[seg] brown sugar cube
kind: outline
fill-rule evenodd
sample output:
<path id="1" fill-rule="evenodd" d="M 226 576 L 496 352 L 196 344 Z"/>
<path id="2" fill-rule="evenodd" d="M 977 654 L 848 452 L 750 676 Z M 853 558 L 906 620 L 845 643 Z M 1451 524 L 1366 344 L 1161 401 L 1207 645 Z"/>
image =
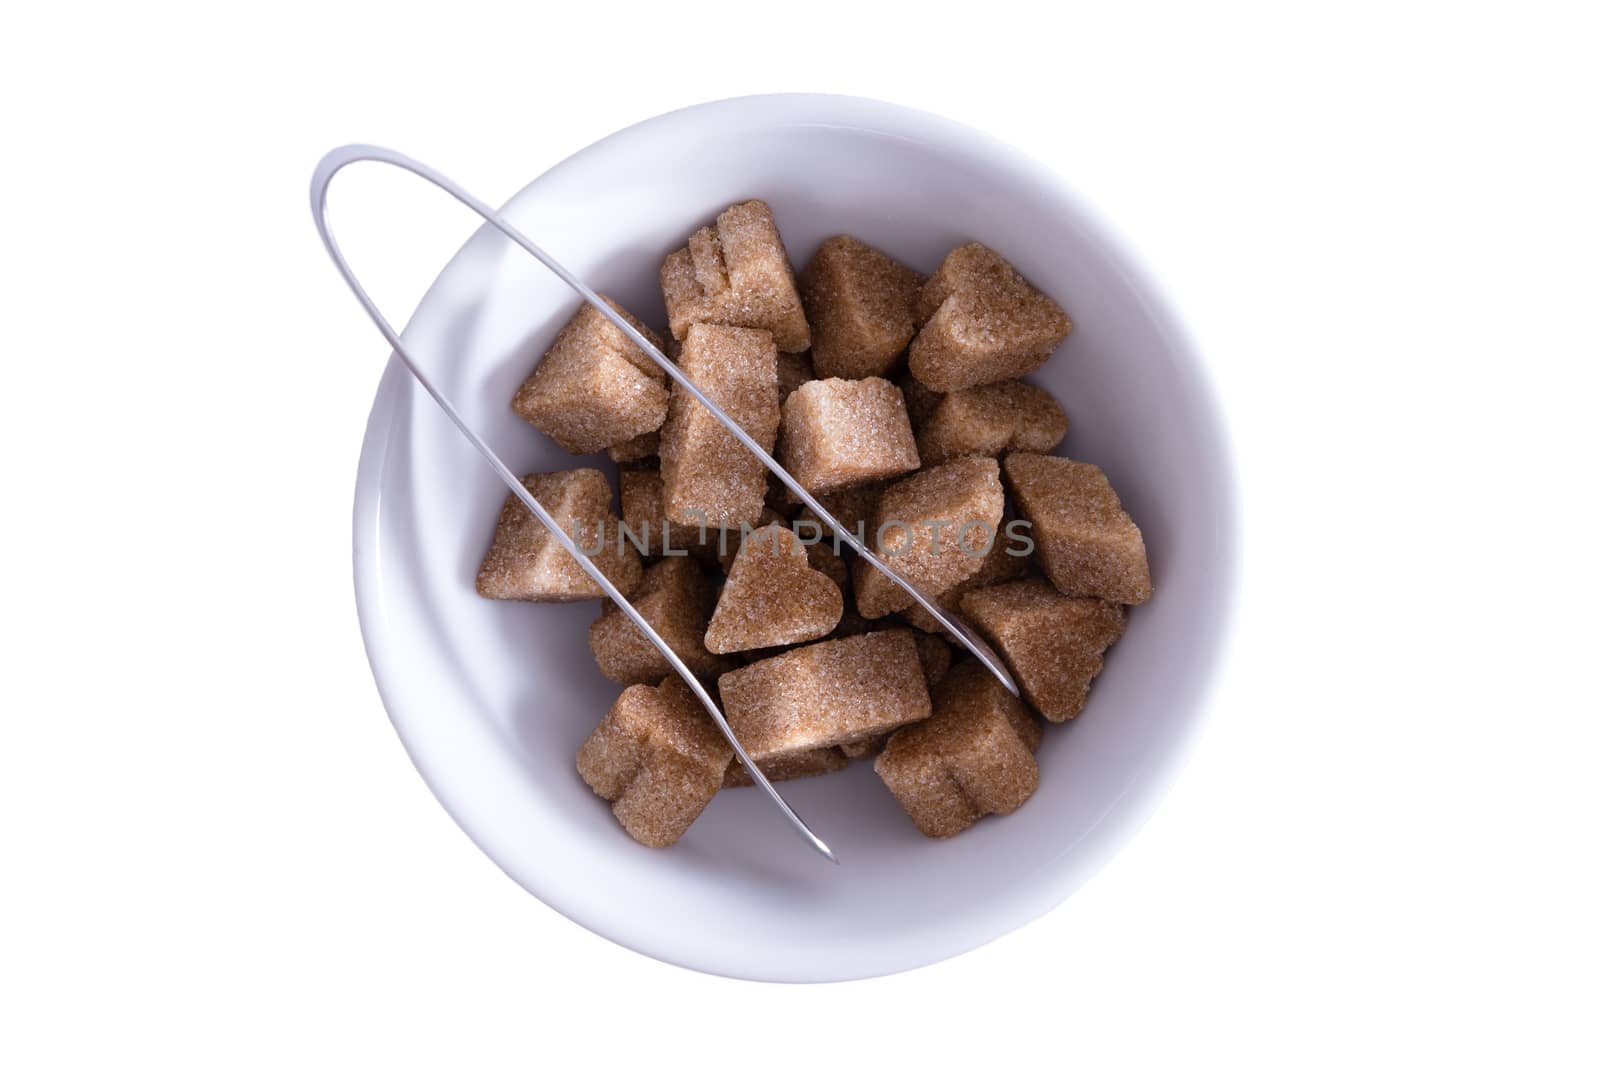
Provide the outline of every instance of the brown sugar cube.
<path id="1" fill-rule="evenodd" d="M 704 639 L 705 647 L 715 654 L 805 642 L 829 634 L 840 620 L 844 602 L 839 586 L 825 574 L 812 568 L 804 547 L 792 531 L 777 522 L 744 537 L 722 589 Z"/>
<path id="2" fill-rule="evenodd" d="M 955 666 L 933 693 L 934 710 L 931 718 L 893 733 L 873 767 L 923 834 L 935 838 L 950 837 L 966 829 L 986 814 L 1007 814 L 1017 809 L 1036 791 L 1040 772 L 1033 754 L 1041 731 L 1024 707 L 975 661 L 969 660 Z"/>
<path id="3" fill-rule="evenodd" d="M 855 379 L 886 375 L 899 361 L 916 331 L 915 306 L 923 281 L 922 276 L 851 236 L 836 236 L 825 240 L 800 276 L 800 289 L 805 311 L 813 331 L 812 359 L 819 376 Z"/>
<path id="4" fill-rule="evenodd" d="M 1019 547 L 1007 540 L 1003 533 L 990 548 L 977 572 L 945 592 L 935 595 L 934 600 L 947 612 L 960 615 L 961 598 L 970 590 L 1019 579 L 1026 575 L 1028 567 L 1028 555 L 1011 555 L 1006 549 Z M 943 626 L 919 604 L 913 603 L 900 614 L 908 623 L 920 630 L 932 634 L 943 633 Z"/>
<path id="5" fill-rule="evenodd" d="M 1068 421 L 1059 404 L 1044 390 L 1022 381 L 1004 381 L 947 394 L 917 433 L 917 445 L 923 463 L 932 466 L 962 455 L 982 455 L 997 456 L 1006 451 L 1047 452 L 1056 447 L 1068 431 Z"/>
<path id="6" fill-rule="evenodd" d="M 491 545 L 481 563 L 476 582 L 477 593 L 492 600 L 567 601 L 604 597 L 602 590 L 514 494 L 507 494 Z M 525 476 L 522 484 L 586 553 L 604 576 L 626 596 L 640 581 L 642 566 L 637 550 L 622 536 L 617 517 L 611 511 L 612 490 L 604 475 L 596 469 L 581 469 Z"/>
<path id="7" fill-rule="evenodd" d="M 915 441 L 899 389 L 881 377 L 850 380 L 832 378 L 806 383 L 792 394 L 783 407 L 779 458 L 791 475 L 811 494 L 828 493 L 861 484 L 879 481 L 914 470 L 920 465 Z"/>
<path id="8" fill-rule="evenodd" d="M 658 461 L 659 431 L 652 431 L 608 447 L 609 458 L 621 467 L 655 465 Z"/>
<path id="9" fill-rule="evenodd" d="M 1086 703 L 1090 684 L 1102 668 L 1104 651 L 1124 633 L 1124 609 L 1119 605 L 1095 598 L 1070 598 L 1062 596 L 1042 577 L 970 591 L 963 597 L 962 606 L 966 618 L 996 647 L 1010 667 L 1026 699 L 1049 720 L 1057 723 L 1075 717 Z"/>
<path id="10" fill-rule="evenodd" d="M 913 634 L 926 683 L 931 691 L 949 672 L 953 658 L 949 644 L 940 638 L 929 634 Z M 870 758 L 881 752 L 892 731 L 885 731 L 879 735 L 841 745 L 840 749 L 848 759 Z"/>
<path id="11" fill-rule="evenodd" d="M 577 769 L 585 781 L 601 798 L 612 802 L 613 813 L 629 836 L 650 847 L 662 847 L 676 842 L 719 790 L 734 752 L 682 680 L 672 675 L 658 687 L 634 685 L 624 691 L 577 753 Z"/>
<path id="12" fill-rule="evenodd" d="M 668 255 L 660 274 L 672 335 L 685 340 L 692 324 L 701 323 L 769 330 L 779 350 L 799 353 L 810 347 L 811 339 L 789 260 L 769 206 L 758 199 L 730 206 L 718 216 L 714 226 L 702 228 L 691 237 L 687 247 Z"/>
<path id="13" fill-rule="evenodd" d="M 953 250 L 920 293 L 918 310 L 923 325 L 910 347 L 909 368 L 913 376 L 936 391 L 949 392 L 1022 376 L 1040 368 L 1070 331 L 1072 322 L 1057 304 L 1027 282 L 997 252 L 975 242 Z"/>
<path id="14" fill-rule="evenodd" d="M 780 351 L 777 356 L 777 365 L 780 407 L 796 389 L 815 378 L 810 357 L 804 353 L 789 353 Z"/>
<path id="15" fill-rule="evenodd" d="M 710 678 L 733 666 L 733 662 L 709 652 L 704 643 L 708 619 L 716 601 L 716 591 L 698 563 L 685 557 L 668 557 L 646 568 L 629 601 L 695 674 Z M 621 684 L 656 683 L 674 672 L 670 663 L 623 611 L 608 599 L 602 606 L 602 614 L 590 627 L 589 644 L 603 675 Z"/>
<path id="16" fill-rule="evenodd" d="M 907 630 L 901 629 L 817 642 L 724 674 L 718 680 L 723 706 L 736 735 L 752 758 L 759 759 L 856 741 L 926 717 L 930 709 L 926 685 L 915 643 Z"/>
<path id="17" fill-rule="evenodd" d="M 564 327 L 513 398 L 513 410 L 573 454 L 595 452 L 658 429 L 667 415 L 666 374 L 615 325 L 586 302 Z M 607 297 L 607 303 L 660 349 L 660 339 L 639 321 Z"/>
<path id="18" fill-rule="evenodd" d="M 947 642 L 932 634 L 913 634 L 926 682 L 931 691 L 947 674 L 951 666 L 953 655 Z M 841 745 L 840 750 L 849 759 L 872 758 L 882 751 L 892 731 L 887 731 L 874 737 Z"/>
<path id="19" fill-rule="evenodd" d="M 758 520 L 767 488 L 767 469 L 695 398 L 675 384 L 661 437 L 660 454 L 665 518 L 689 526 L 733 527 Z M 697 324 L 689 327 L 678 364 L 688 377 L 768 453 L 776 442 L 779 420 L 776 356 L 771 337 L 766 331 Z"/>
<path id="20" fill-rule="evenodd" d="M 665 518 L 661 473 L 654 469 L 621 470 L 619 478 L 624 533 L 647 558 L 688 556 L 709 567 L 718 567 L 719 530 L 670 523 Z"/>
<path id="21" fill-rule="evenodd" d="M 1031 753 L 1036 753 L 1042 744 L 1043 728 L 1037 716 L 1020 699 L 1009 693 L 976 659 L 967 659 L 954 666 L 946 676 L 948 683 L 939 692 L 947 704 L 975 703 L 997 707 L 1009 721 L 1017 736 Z"/>
<path id="22" fill-rule="evenodd" d="M 995 460 L 985 457 L 964 457 L 921 472 L 886 489 L 874 513 L 868 544 L 876 543 L 878 554 L 893 570 L 929 595 L 937 595 L 976 573 L 983 564 L 984 554 L 999 536 L 1005 500 Z M 857 609 L 865 618 L 875 618 L 912 606 L 914 600 L 864 559 L 856 559 L 851 573 Z"/>
<path id="23" fill-rule="evenodd" d="M 1121 506 L 1120 500 L 1099 467 L 1059 457 L 1013 453 L 1004 460 L 1005 477 L 1025 518 L 1033 525 L 1029 535 L 1035 540 L 1042 569 L 1061 593 L 1074 597 L 1097 597 L 1126 604 L 1140 604 L 1154 592 L 1142 533 Z"/>
<path id="24" fill-rule="evenodd" d="M 757 761 L 757 765 L 770 781 L 777 782 L 820 775 L 843 769 L 849 761 L 839 747 L 831 746 Z M 724 776 L 722 789 L 753 786 L 754 782 L 745 768 L 736 758 L 729 766 Z"/>

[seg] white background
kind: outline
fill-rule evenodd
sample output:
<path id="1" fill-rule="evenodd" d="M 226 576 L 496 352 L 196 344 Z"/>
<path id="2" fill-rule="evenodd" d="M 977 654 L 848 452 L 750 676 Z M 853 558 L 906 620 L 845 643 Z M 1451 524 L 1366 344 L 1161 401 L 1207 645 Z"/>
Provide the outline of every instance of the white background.
<path id="1" fill-rule="evenodd" d="M 10 12 L 0 36 L 4 362 L 4 692 L 0 723 L 0 1061 L 8 1063 L 397 1063 L 646 1062 L 665 1048 L 703 1062 L 1003 1062 L 1022 1054 L 1075 1062 L 1592 1062 L 1600 1055 L 1597 902 L 1596 422 L 1600 276 L 1597 36 L 1580 5 L 1050 5 L 874 6 L 848 5 L 505 5 L 32 5 Z M 350 590 L 349 511 L 357 450 L 385 349 L 324 259 L 309 222 L 304 186 L 321 151 L 351 139 L 390 144 L 435 163 L 495 201 L 592 139 L 663 110 L 718 97 L 784 89 L 858 93 L 933 110 L 991 131 L 1053 163 L 1150 264 L 1206 354 L 1232 430 L 1243 492 L 1244 590 L 1207 733 L 1165 807 L 1112 866 L 1047 918 L 967 956 L 908 975 L 831 987 L 764 987 L 682 972 L 599 940 L 529 898 L 482 857 L 431 798 L 387 725 L 363 656 Z M 472 225 L 464 215 L 398 175 L 352 173 L 335 195 L 343 242 L 378 297 L 401 318 Z"/>

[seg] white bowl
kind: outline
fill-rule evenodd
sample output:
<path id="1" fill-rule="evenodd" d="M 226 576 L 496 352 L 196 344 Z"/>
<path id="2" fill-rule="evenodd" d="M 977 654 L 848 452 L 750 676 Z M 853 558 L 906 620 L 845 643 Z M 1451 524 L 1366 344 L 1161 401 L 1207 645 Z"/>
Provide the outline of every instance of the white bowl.
<path id="1" fill-rule="evenodd" d="M 909 969 L 969 950 L 1044 913 L 1095 872 L 1150 814 L 1192 738 L 1226 621 L 1233 584 L 1234 502 L 1224 436 L 1198 360 L 1152 285 L 1055 174 L 1008 146 L 939 117 L 866 99 L 800 95 L 732 99 L 664 115 L 617 133 L 561 163 L 510 200 L 505 215 L 580 276 L 658 326 L 666 320 L 656 278 L 662 257 L 729 202 L 760 196 L 772 205 L 793 262 L 801 266 L 825 236 L 849 232 L 926 273 L 956 244 L 981 239 L 1067 308 L 1076 329 L 1035 380 L 1063 401 L 1072 423 L 1064 451 L 1102 466 L 1146 537 L 1157 595 L 1135 611 L 1079 721 L 1046 729 L 1039 792 L 1014 815 L 989 818 L 948 842 L 922 838 L 864 761 L 836 774 L 779 787 L 841 859 L 835 868 L 808 850 L 756 790 L 721 793 L 677 846 L 653 851 L 633 843 L 575 773 L 574 752 L 619 691 L 594 668 L 585 639 L 599 603 L 548 605 L 489 602 L 474 595 L 473 579 L 505 492 L 490 470 L 392 360 L 375 399 L 359 469 L 354 522 L 356 595 L 371 663 L 394 727 L 440 802 L 499 867 L 547 904 L 606 938 L 665 961 L 716 974 L 786 982 L 850 979 Z M 508 400 L 578 300 L 540 265 L 493 233 L 479 231 L 445 269 L 415 314 L 405 336 L 468 418 L 518 471 L 554 470 L 596 462 L 567 455 L 511 413 Z"/>

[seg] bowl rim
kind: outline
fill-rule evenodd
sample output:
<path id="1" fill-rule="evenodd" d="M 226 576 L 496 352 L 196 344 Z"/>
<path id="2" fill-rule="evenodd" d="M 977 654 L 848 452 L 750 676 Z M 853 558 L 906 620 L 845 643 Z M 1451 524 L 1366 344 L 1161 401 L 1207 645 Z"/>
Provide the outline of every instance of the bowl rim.
<path id="1" fill-rule="evenodd" d="M 960 955 L 1025 926 L 1062 903 L 1130 841 L 1165 799 L 1215 708 L 1220 670 L 1228 655 L 1238 600 L 1240 542 L 1238 473 L 1226 418 L 1197 348 L 1167 303 L 1166 290 L 1096 207 L 1082 199 L 1055 170 L 1029 154 L 981 130 L 924 110 L 864 97 L 831 94 L 781 93 L 726 98 L 677 109 L 631 124 L 562 159 L 518 190 L 503 207 L 534 193 L 541 181 L 620 139 L 654 127 L 668 128 L 690 118 L 748 124 L 752 119 L 812 122 L 900 137 L 973 154 L 1051 191 L 1119 267 L 1189 373 L 1194 402 L 1213 431 L 1218 483 L 1215 515 L 1224 556 L 1214 561 L 1219 595 L 1212 652 L 1178 736 L 1152 758 L 1152 771 L 1133 782 L 1089 835 L 1033 874 L 1031 892 L 1018 895 L 1003 919 L 989 923 L 981 936 L 939 946 L 910 959 L 896 958 L 863 967 L 858 959 L 837 973 L 784 973 L 769 965 L 734 970 L 694 958 L 692 950 L 673 952 L 640 946 L 625 928 L 597 912 L 554 900 L 551 891 L 513 872 L 460 815 L 449 786 L 430 773 L 403 730 L 396 711 L 405 698 L 384 679 L 397 676 L 383 611 L 379 547 L 383 475 L 397 415 L 404 409 L 408 372 L 393 353 L 380 379 L 362 443 L 353 502 L 353 585 L 362 640 L 380 699 L 407 756 L 439 803 L 477 848 L 526 891 L 568 919 L 618 945 L 666 963 L 726 977 L 773 982 L 849 981 L 910 970 Z M 414 323 L 448 296 L 447 279 L 473 246 L 481 228 L 473 230 L 430 285 L 411 316 Z"/>

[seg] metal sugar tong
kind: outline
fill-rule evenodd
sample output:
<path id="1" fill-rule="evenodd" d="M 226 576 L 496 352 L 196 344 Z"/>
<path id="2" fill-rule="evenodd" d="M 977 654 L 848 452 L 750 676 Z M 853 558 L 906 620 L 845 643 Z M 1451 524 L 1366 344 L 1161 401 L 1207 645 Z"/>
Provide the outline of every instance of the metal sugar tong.
<path id="1" fill-rule="evenodd" d="M 398 152 L 378 146 L 348 145 L 329 152 L 319 163 L 312 178 L 310 194 L 313 219 L 324 246 L 348 286 L 405 367 L 511 491 L 547 529 L 583 570 L 645 635 L 704 706 L 757 786 L 774 802 L 810 846 L 829 861 L 839 862 L 829 847 L 785 801 L 742 746 L 719 707 L 694 674 L 482 438 L 464 420 L 451 401 L 438 390 L 357 279 L 331 232 L 327 215 L 327 192 L 334 176 L 358 161 L 387 164 L 422 178 L 452 196 L 549 269 L 621 331 L 675 383 L 696 400 L 834 533 L 920 605 L 969 651 L 1015 696 L 1019 689 L 997 654 L 980 636 L 897 573 L 840 522 L 782 466 L 654 345 L 581 281 L 490 207 L 441 173 Z"/>

